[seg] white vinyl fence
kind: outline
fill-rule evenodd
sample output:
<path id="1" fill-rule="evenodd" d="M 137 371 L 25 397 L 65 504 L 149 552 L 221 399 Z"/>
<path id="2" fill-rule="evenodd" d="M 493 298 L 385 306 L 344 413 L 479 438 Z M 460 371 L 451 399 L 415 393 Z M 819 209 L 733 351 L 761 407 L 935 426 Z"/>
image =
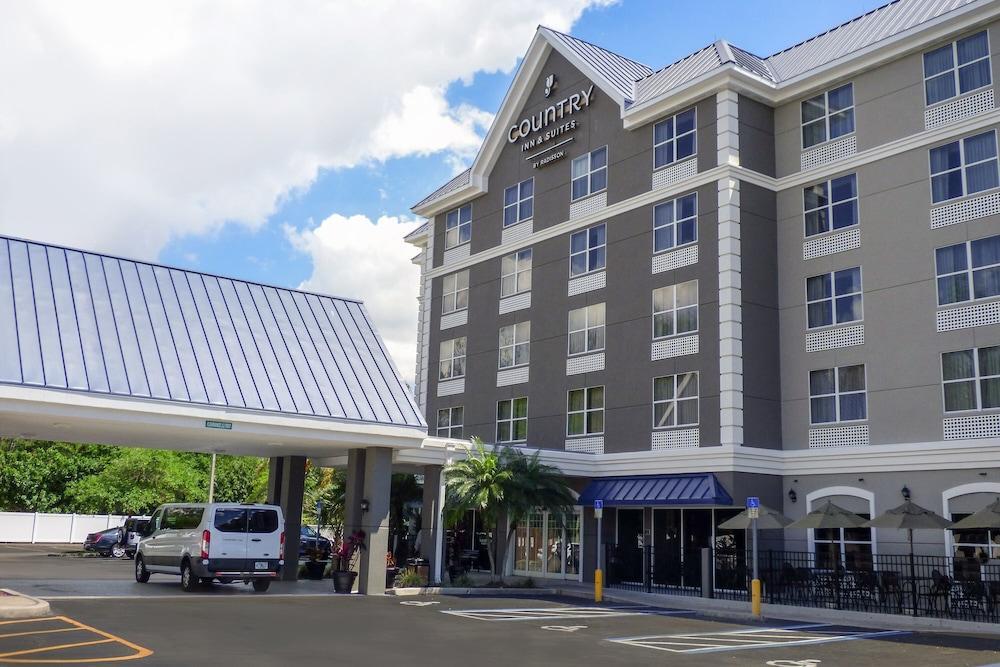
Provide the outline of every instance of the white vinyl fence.
<path id="1" fill-rule="evenodd" d="M 82 544 L 88 534 L 119 526 L 123 524 L 126 517 L 118 515 L 95 515 L 73 514 L 0 512 L 0 542 L 27 543 L 58 543 L 67 544 L 78 543 Z"/>

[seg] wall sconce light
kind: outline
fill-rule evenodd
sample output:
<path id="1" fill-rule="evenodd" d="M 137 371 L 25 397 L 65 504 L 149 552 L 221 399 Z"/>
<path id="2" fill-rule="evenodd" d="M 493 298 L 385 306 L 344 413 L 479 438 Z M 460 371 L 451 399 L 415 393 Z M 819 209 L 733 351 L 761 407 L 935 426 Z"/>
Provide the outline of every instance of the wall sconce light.
<path id="1" fill-rule="evenodd" d="M 909 488 L 908 487 L 904 485 L 904 487 L 902 487 L 901 492 L 903 499 L 907 501 L 910 500 L 911 496 L 911 492 Z"/>
<path id="2" fill-rule="evenodd" d="M 370 508 L 370 504 L 368 500 L 363 498 L 360 502 L 360 508 L 362 512 L 368 512 Z"/>
<path id="3" fill-rule="evenodd" d="M 797 502 L 797 494 L 795 490 L 791 488 L 788 492 L 788 497 L 790 501 L 790 502 L 795 503 Z"/>

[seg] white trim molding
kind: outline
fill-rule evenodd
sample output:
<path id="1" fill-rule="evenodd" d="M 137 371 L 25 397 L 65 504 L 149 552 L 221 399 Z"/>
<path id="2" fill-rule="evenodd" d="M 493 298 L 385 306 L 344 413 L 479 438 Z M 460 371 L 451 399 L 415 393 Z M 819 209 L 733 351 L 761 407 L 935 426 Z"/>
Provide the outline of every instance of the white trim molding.
<path id="1" fill-rule="evenodd" d="M 844 496 L 860 498 L 867 501 L 869 505 L 869 513 L 871 518 L 876 517 L 875 498 L 874 492 L 861 488 L 845 486 L 831 486 L 815 490 L 806 494 L 806 513 L 812 511 L 813 502 L 818 499 L 827 498 L 831 496 Z M 815 554 L 814 529 L 807 529 L 808 550 L 809 554 Z M 871 534 L 872 556 L 877 555 L 877 549 L 876 528 L 871 528 Z"/>
<path id="2" fill-rule="evenodd" d="M 952 499 L 962 496 L 979 493 L 988 493 L 1000 496 L 1000 482 L 977 482 L 959 485 L 945 490 L 941 493 L 942 501 L 942 516 L 951 521 L 951 513 L 950 504 Z M 945 557 L 951 558 L 954 542 L 951 530 L 944 530 L 945 536 Z"/>
<path id="3" fill-rule="evenodd" d="M 725 445 L 741 445 L 743 441 L 743 355 L 741 270 L 742 266 L 740 232 L 740 182 L 734 179 L 725 178 L 718 181 L 718 228 L 719 314 L 720 412 L 720 444 Z"/>

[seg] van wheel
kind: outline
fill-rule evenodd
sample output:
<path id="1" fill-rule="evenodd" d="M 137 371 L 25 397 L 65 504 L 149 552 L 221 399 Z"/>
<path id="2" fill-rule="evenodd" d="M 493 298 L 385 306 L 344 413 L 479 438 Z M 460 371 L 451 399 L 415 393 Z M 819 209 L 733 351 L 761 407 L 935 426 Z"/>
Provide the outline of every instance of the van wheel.
<path id="1" fill-rule="evenodd" d="M 135 578 L 138 583 L 148 583 L 150 576 L 150 572 L 145 567 L 143 557 L 137 554 L 135 558 Z"/>
<path id="2" fill-rule="evenodd" d="M 271 581 L 267 579 L 255 579 L 252 583 L 253 588 L 255 592 L 261 593 L 266 592 L 269 588 Z"/>
<path id="3" fill-rule="evenodd" d="M 199 580 L 193 573 L 189 562 L 186 559 L 181 566 L 181 581 L 182 589 L 186 592 L 193 592 L 197 590 L 199 584 Z"/>

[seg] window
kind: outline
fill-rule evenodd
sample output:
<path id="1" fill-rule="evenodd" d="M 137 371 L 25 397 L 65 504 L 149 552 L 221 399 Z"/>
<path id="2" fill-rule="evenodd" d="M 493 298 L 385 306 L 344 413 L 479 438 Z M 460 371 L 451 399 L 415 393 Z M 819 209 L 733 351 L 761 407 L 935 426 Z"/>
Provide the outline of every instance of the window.
<path id="1" fill-rule="evenodd" d="M 808 329 L 846 323 L 863 319 L 861 267 L 855 267 L 807 278 L 806 285 Z"/>
<path id="2" fill-rule="evenodd" d="M 1000 346 L 993 346 L 946 353 L 942 354 L 942 374 L 945 412 L 954 412 L 1000 408 Z"/>
<path id="3" fill-rule="evenodd" d="M 805 236 L 809 237 L 827 232 L 857 225 L 859 221 L 856 175 L 851 174 L 803 188 L 803 201 L 805 225 Z"/>
<path id="4" fill-rule="evenodd" d="M 454 339 L 448 340 L 440 342 L 439 380 L 446 380 L 456 378 L 464 377 L 465 373 L 466 349 L 466 336 Z"/>
<path id="5" fill-rule="evenodd" d="M 952 531 L 955 558 L 969 559 L 976 558 L 983 562 L 987 559 L 1000 558 L 1000 528 L 993 528 L 989 529 L 969 529 Z M 957 522 L 969 516 L 967 513 L 952 513 L 951 520 Z"/>
<path id="6" fill-rule="evenodd" d="M 932 202 L 936 203 L 972 194 L 997 187 L 998 182 L 996 136 L 993 130 L 985 133 L 962 139 L 930 150 L 930 161 Z"/>
<path id="7" fill-rule="evenodd" d="M 248 524 L 250 533 L 269 534 L 277 531 L 279 522 L 277 512 L 271 509 L 253 508 L 248 510 Z"/>
<path id="8" fill-rule="evenodd" d="M 653 290 L 653 338 L 655 339 L 694 332 L 698 330 L 698 282 L 697 280 L 660 288 Z"/>
<path id="9" fill-rule="evenodd" d="M 497 403 L 496 443 L 525 442 L 527 437 L 527 396 L 513 399 L 502 400 Z"/>
<path id="10" fill-rule="evenodd" d="M 568 340 L 568 352 L 570 356 L 603 350 L 605 345 L 605 303 L 600 303 L 569 311 Z"/>
<path id="11" fill-rule="evenodd" d="M 246 514 L 246 509 L 228 508 L 230 509 L 217 509 L 214 518 L 214 525 L 215 529 L 221 532 L 234 533 L 244 533 L 247 531 Z"/>
<path id="12" fill-rule="evenodd" d="M 923 54 L 926 101 L 928 106 L 991 84 L 989 43 L 986 30 Z"/>
<path id="13" fill-rule="evenodd" d="M 849 570 L 872 570 L 872 541 L 870 528 L 828 528 L 814 530 L 814 540 L 817 569 L 831 570 L 842 568 Z M 857 513 L 866 520 L 870 518 L 870 513 Z"/>
<path id="14" fill-rule="evenodd" d="M 499 331 L 499 355 L 498 368 L 502 369 L 529 364 L 530 336 L 530 322 L 522 322 L 512 325 L 501 327 Z"/>
<path id="15" fill-rule="evenodd" d="M 168 507 L 165 513 L 162 527 L 166 529 L 187 530 L 196 528 L 200 525 L 204 510 L 203 508 L 195 507 Z"/>
<path id="16" fill-rule="evenodd" d="M 466 309 L 468 305 L 469 275 L 469 271 L 465 270 L 452 274 L 443 277 L 442 298 L 442 314 L 446 314 L 457 311 Z"/>
<path id="17" fill-rule="evenodd" d="M 809 379 L 810 393 L 810 411 L 812 424 L 821 424 L 835 422 L 858 421 L 867 419 L 865 365 L 855 365 L 836 368 L 811 371 Z"/>
<path id="18" fill-rule="evenodd" d="M 935 254 L 938 300 L 939 306 L 973 300 L 1000 296 L 1000 236 L 994 236 L 937 249 Z"/>
<path id="19" fill-rule="evenodd" d="M 571 166 L 571 199 L 574 201 L 605 189 L 607 185 L 607 148 L 606 146 L 574 159 Z"/>
<path id="20" fill-rule="evenodd" d="M 572 234 L 571 239 L 570 262 L 570 273 L 571 277 L 606 268 L 606 224 L 601 224 Z"/>
<path id="21" fill-rule="evenodd" d="M 531 290 L 532 260 L 532 250 L 528 248 L 505 256 L 501 260 L 501 298 Z"/>
<path id="22" fill-rule="evenodd" d="M 592 387 L 568 391 L 567 416 L 567 436 L 576 436 L 602 434 L 604 429 L 604 386 Z"/>
<path id="23" fill-rule="evenodd" d="M 653 210 L 653 224 L 654 252 L 659 252 L 697 241 L 697 194 L 693 193 L 674 200 L 656 205 Z"/>
<path id="24" fill-rule="evenodd" d="M 516 185 L 506 188 L 504 195 L 503 226 L 506 227 L 533 217 L 533 177 Z"/>
<path id="25" fill-rule="evenodd" d="M 654 169 L 679 161 L 696 153 L 696 112 L 693 108 L 654 124 L 653 137 Z"/>
<path id="26" fill-rule="evenodd" d="M 854 118 L 853 87 L 850 83 L 801 102 L 802 138 L 802 145 L 804 149 L 854 132 Z"/>
<path id="27" fill-rule="evenodd" d="M 453 210 L 446 214 L 445 233 L 445 248 L 448 249 L 469 242 L 471 238 L 471 204 L 468 204 L 458 209 Z"/>
<path id="28" fill-rule="evenodd" d="M 458 406 L 449 408 L 439 409 L 437 421 L 437 436 L 450 438 L 463 439 L 464 407 Z"/>
<path id="29" fill-rule="evenodd" d="M 698 372 L 691 372 L 683 374 L 654 378 L 653 383 L 653 428 L 658 429 L 679 426 L 689 426 L 698 424 Z"/>

